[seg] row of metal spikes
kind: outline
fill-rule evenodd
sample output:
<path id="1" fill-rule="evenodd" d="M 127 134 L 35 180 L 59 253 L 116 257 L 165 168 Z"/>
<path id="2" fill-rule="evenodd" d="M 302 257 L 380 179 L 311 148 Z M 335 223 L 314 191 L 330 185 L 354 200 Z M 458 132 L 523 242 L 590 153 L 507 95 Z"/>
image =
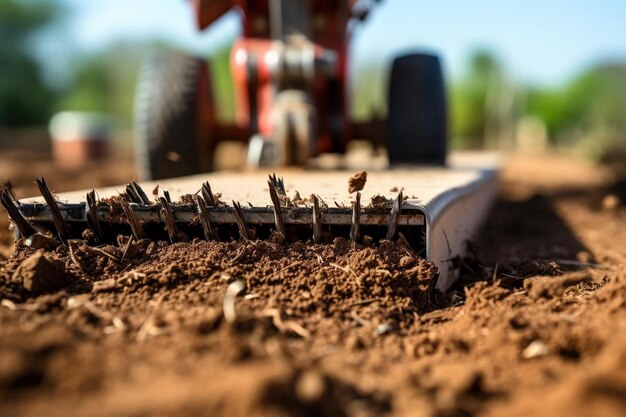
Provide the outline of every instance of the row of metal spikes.
<path id="1" fill-rule="evenodd" d="M 147 237 L 139 219 L 129 203 L 134 203 L 148 205 L 152 204 L 144 190 L 134 181 L 126 186 L 126 199 L 121 200 L 123 211 L 134 237 L 139 240 Z M 0 201 L 21 236 L 28 238 L 36 236 L 40 239 L 46 239 L 43 235 L 39 234 L 17 208 L 20 204 L 9 185 L 5 186 L 0 194 Z M 194 195 L 196 211 L 206 240 L 217 240 L 216 232 L 209 219 L 207 207 L 217 207 L 218 203 L 212 191 L 209 182 L 204 182 L 200 192 Z M 45 181 L 43 177 L 36 180 L 37 186 L 49 209 L 60 242 L 65 245 L 70 236 L 67 223 L 63 219 L 56 200 Z M 287 196 L 283 180 L 274 174 L 269 176 L 268 185 L 273 208 L 275 228 L 285 238 L 286 232 L 279 195 Z M 180 234 L 171 207 L 172 203 L 169 192 L 164 190 L 163 195 L 158 198 L 170 243 L 178 242 Z M 97 197 L 94 189 L 86 194 L 86 215 L 88 226 L 93 233 L 97 241 L 103 240 L 104 236 L 101 223 L 97 213 Z M 313 194 L 312 222 L 313 242 L 322 244 L 322 216 L 319 197 Z M 398 219 L 403 199 L 402 190 L 394 201 L 390 214 L 386 237 L 389 241 L 395 237 Z M 352 209 L 350 239 L 355 242 L 360 239 L 360 227 L 361 195 L 358 191 Z M 240 238 L 248 240 L 252 238 L 240 203 L 232 201 Z"/>

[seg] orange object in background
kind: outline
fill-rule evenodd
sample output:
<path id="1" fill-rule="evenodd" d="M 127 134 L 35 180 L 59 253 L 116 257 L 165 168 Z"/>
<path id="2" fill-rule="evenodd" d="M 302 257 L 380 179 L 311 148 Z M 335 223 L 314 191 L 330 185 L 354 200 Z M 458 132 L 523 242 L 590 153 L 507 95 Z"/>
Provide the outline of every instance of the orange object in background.
<path id="1" fill-rule="evenodd" d="M 110 146 L 110 121 L 105 115 L 94 113 L 72 112 L 62 112 L 55 115 L 50 121 L 50 132 L 52 140 L 52 148 L 53 160 L 58 167 L 66 169 L 76 169 L 85 166 L 88 162 L 102 159 L 108 155 Z"/>

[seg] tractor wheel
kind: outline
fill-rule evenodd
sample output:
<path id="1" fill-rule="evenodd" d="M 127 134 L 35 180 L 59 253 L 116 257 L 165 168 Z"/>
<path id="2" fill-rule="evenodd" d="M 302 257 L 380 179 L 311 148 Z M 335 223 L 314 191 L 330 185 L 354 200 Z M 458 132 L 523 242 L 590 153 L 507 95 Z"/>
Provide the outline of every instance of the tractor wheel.
<path id="1" fill-rule="evenodd" d="M 410 54 L 396 58 L 392 66 L 388 94 L 387 145 L 388 156 L 390 164 L 418 164 L 441 165 L 445 164 L 447 144 L 447 112 L 445 88 L 440 62 L 437 56 L 425 54 Z"/>
<path id="2" fill-rule="evenodd" d="M 196 174 L 211 169 L 212 149 L 207 138 L 207 121 L 211 117 L 204 112 L 212 109 L 210 105 L 211 99 L 210 80 L 207 64 L 204 60 L 177 52 L 167 52 L 150 56 L 144 64 L 140 73 L 135 100 L 135 142 L 136 156 L 143 178 L 152 180 Z"/>

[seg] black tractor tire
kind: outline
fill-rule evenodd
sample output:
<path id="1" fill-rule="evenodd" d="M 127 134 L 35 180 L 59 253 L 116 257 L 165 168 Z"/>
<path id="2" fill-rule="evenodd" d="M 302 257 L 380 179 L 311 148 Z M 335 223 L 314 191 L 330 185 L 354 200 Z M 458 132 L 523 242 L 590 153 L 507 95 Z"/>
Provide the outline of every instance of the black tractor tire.
<path id="1" fill-rule="evenodd" d="M 447 151 L 447 110 L 445 86 L 439 57 L 432 55 L 415 53 L 394 58 L 391 70 L 388 93 L 388 114 L 386 130 L 387 151 L 390 165 L 411 164 L 444 165 Z"/>
<path id="2" fill-rule="evenodd" d="M 203 77 L 208 77 L 207 62 L 201 59 L 178 52 L 167 52 L 150 55 L 142 66 L 136 90 L 134 115 L 135 133 L 135 147 L 136 157 L 143 179 L 152 180 L 184 176 L 200 173 L 204 165 L 202 159 L 207 157 L 201 147 L 199 98 L 201 94 L 209 94 L 201 88 Z"/>

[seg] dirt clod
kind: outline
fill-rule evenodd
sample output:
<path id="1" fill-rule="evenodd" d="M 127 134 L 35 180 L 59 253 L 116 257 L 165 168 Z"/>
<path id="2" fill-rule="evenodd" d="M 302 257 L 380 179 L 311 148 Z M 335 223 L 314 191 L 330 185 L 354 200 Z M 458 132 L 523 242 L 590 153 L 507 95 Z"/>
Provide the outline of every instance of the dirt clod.
<path id="1" fill-rule="evenodd" d="M 528 291 L 529 295 L 532 299 L 545 298 L 552 298 L 563 294 L 567 288 L 577 285 L 584 282 L 588 282 L 593 280 L 592 275 L 587 271 L 583 271 L 578 273 L 565 275 L 558 277 L 537 277 L 525 281 L 524 286 Z"/>
<path id="2" fill-rule="evenodd" d="M 392 204 L 392 200 L 380 195 L 376 195 L 371 198 L 370 206 L 373 208 L 384 208 Z"/>
<path id="3" fill-rule="evenodd" d="M 354 174 L 353 176 L 349 178 L 349 188 L 348 190 L 350 194 L 359 191 L 363 190 L 367 180 L 367 171 L 363 171 Z"/>
<path id="4" fill-rule="evenodd" d="M 13 274 L 12 281 L 21 281 L 23 288 L 33 294 L 38 295 L 54 291 L 65 286 L 68 281 L 67 275 L 65 273 L 65 263 L 45 255 L 43 250 L 39 250 L 29 257 L 22 261 Z"/>

